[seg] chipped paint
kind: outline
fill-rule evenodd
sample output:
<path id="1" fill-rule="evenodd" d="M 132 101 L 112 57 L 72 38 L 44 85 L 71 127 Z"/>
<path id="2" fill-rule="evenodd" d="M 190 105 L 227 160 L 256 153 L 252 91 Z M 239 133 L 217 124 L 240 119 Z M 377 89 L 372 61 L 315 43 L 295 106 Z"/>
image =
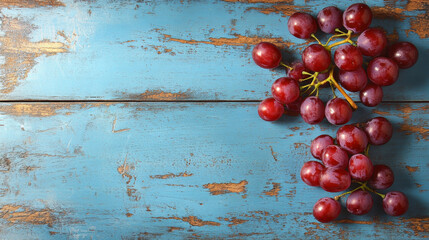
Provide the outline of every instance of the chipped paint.
<path id="1" fill-rule="evenodd" d="M 414 236 L 422 237 L 427 238 L 429 237 L 429 217 L 416 217 L 418 218 L 414 218 L 402 219 L 403 223 L 404 222 L 408 224 L 406 225 L 414 231 Z"/>
<path id="2" fill-rule="evenodd" d="M 280 37 L 276 38 L 272 37 L 250 36 L 245 36 L 238 34 L 233 34 L 234 38 L 209 38 L 209 41 L 197 40 L 190 39 L 190 40 L 175 38 L 168 34 L 163 34 L 165 42 L 166 41 L 178 42 L 181 43 L 194 45 L 197 44 L 207 44 L 217 46 L 221 46 L 225 45 L 232 46 L 242 46 L 248 49 L 252 46 L 257 44 L 261 42 L 269 42 L 274 44 L 280 47 L 289 47 L 295 44 L 294 43 L 287 41 Z"/>
<path id="3" fill-rule="evenodd" d="M 249 183 L 245 180 L 240 181 L 242 182 L 236 183 L 211 183 L 203 185 L 203 187 L 209 189 L 209 190 L 212 195 L 216 195 L 230 193 L 242 193 L 246 192 L 246 185 Z"/>
<path id="4" fill-rule="evenodd" d="M 169 227 L 168 232 L 171 232 L 179 230 L 184 230 L 184 228 L 178 227 Z"/>
<path id="5" fill-rule="evenodd" d="M 143 100 L 164 101 L 173 101 L 192 98 L 192 95 L 190 89 L 185 92 L 181 92 L 181 91 L 176 93 L 172 92 L 168 92 L 160 90 L 147 90 L 143 93 L 139 94 L 128 94 L 124 97 L 128 99 L 135 100 Z"/>
<path id="6" fill-rule="evenodd" d="M 277 183 L 273 182 L 272 185 L 273 186 L 271 190 L 267 191 L 264 191 L 264 194 L 268 196 L 275 196 L 277 197 L 279 193 L 280 189 L 281 191 L 280 183 Z"/>
<path id="7" fill-rule="evenodd" d="M 240 219 L 239 219 L 235 217 L 229 218 L 225 218 L 219 217 L 218 219 L 222 221 L 232 222 L 229 225 L 228 223 L 228 227 L 230 227 L 248 222 L 248 220 Z"/>
<path id="8" fill-rule="evenodd" d="M 375 18 L 386 19 L 392 19 L 404 21 L 403 20 L 409 17 L 411 28 L 404 30 L 406 34 L 413 32 L 417 34 L 421 39 L 428 38 L 429 36 L 429 20 L 428 13 L 429 5 L 426 1 L 409 0 L 404 8 L 397 8 L 394 4 L 388 3 L 383 7 L 371 7 Z M 412 13 L 417 12 L 425 12 L 416 15 Z"/>
<path id="9" fill-rule="evenodd" d="M 115 118 L 112 125 L 112 133 L 118 133 L 126 131 L 129 131 L 130 129 L 131 128 L 127 128 L 116 130 L 115 129 L 117 120 L 116 116 Z"/>
<path id="10" fill-rule="evenodd" d="M 73 105 L 69 103 L 41 103 L 33 104 L 18 103 L 14 104 L 0 104 L 0 112 L 9 115 L 16 116 L 20 116 L 43 117 L 48 117 L 52 116 L 57 115 L 59 110 L 69 109 Z"/>
<path id="11" fill-rule="evenodd" d="M 277 157 L 278 153 L 274 152 L 273 148 L 274 147 L 270 146 L 271 154 L 274 160 L 277 161 L 278 161 Z"/>
<path id="12" fill-rule="evenodd" d="M 29 36 L 35 27 L 16 18 L 2 17 L 1 29 L 4 33 L 4 35 L 0 37 L 0 52 L 4 59 L 4 63 L 0 65 L 2 72 L 0 79 L 3 85 L 1 91 L 3 93 L 10 93 L 20 84 L 20 80 L 26 79 L 30 71 L 36 64 L 36 58 L 43 55 L 48 56 L 52 56 L 60 53 L 64 53 L 68 52 L 68 48 L 66 44 L 59 42 L 53 42 L 47 39 L 37 42 L 31 42 Z"/>
<path id="13" fill-rule="evenodd" d="M 155 179 L 166 179 L 180 177 L 189 177 L 194 175 L 192 173 L 182 172 L 181 173 L 175 174 L 171 173 L 163 175 L 156 175 L 150 176 L 150 178 Z"/>
<path id="14" fill-rule="evenodd" d="M 19 0 L 2 0 L 4 1 L 0 1 L 0 8 L 10 8 L 14 7 L 23 8 L 27 8 L 46 7 L 63 7 L 66 5 L 60 1 L 56 0 L 29 0 L 31 1 L 25 0 L 27 1 Z"/>
<path id="15" fill-rule="evenodd" d="M 24 223 L 36 225 L 45 225 L 52 226 L 56 219 L 51 209 L 46 208 L 38 210 L 31 209 L 20 205 L 3 205 L 0 209 L 0 218 L 1 218 L 11 223 Z"/>
<path id="16" fill-rule="evenodd" d="M 298 12 L 305 12 L 309 13 L 312 11 L 306 6 L 293 5 L 277 4 L 272 6 L 264 7 L 250 7 L 246 10 L 255 10 L 260 12 L 264 14 L 270 14 L 274 13 L 278 14 L 281 13 L 283 18 L 284 17 L 288 17 L 292 15 L 293 13 Z"/>
<path id="17" fill-rule="evenodd" d="M 184 222 L 186 222 L 193 226 L 200 226 L 198 227 L 205 226 L 218 226 L 222 225 L 218 222 L 210 221 L 204 221 L 194 216 L 189 216 L 187 217 L 181 217 L 183 218 L 177 217 L 154 217 L 152 218 L 159 219 L 169 219 L 180 220 Z"/>
<path id="18" fill-rule="evenodd" d="M 223 0 L 223 1 L 228 2 L 232 2 L 249 3 L 293 3 L 293 0 Z"/>
<path id="19" fill-rule="evenodd" d="M 405 166 L 409 172 L 415 172 L 419 170 L 419 167 L 417 167 Z"/>

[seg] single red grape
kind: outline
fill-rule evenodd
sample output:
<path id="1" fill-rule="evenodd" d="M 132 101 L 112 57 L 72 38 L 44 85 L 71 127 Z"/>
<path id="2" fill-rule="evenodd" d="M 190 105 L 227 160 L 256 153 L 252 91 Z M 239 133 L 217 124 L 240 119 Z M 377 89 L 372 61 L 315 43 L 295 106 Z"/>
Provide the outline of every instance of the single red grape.
<path id="1" fill-rule="evenodd" d="M 336 7 L 334 6 L 328 6 L 330 7 L 326 7 L 323 9 L 318 13 L 317 18 L 318 25 L 321 30 L 322 31 L 326 33 L 331 33 L 331 34 L 335 33 L 335 29 L 338 28 L 338 29 L 342 27 L 342 11 Z"/>
<path id="2" fill-rule="evenodd" d="M 393 184 L 394 180 L 394 176 L 393 172 L 390 167 L 389 167 L 385 165 L 374 165 L 373 169 L 373 173 L 371 177 L 368 182 L 369 185 L 375 189 L 386 189 L 390 187 Z"/>
<path id="3" fill-rule="evenodd" d="M 325 116 L 328 121 L 332 124 L 337 125 L 341 125 L 346 123 L 351 119 L 352 115 L 352 110 L 349 104 L 346 100 L 339 98 L 334 98 L 330 100 L 329 100 L 325 108 Z"/>
<path id="4" fill-rule="evenodd" d="M 382 145 L 386 143 L 391 139 L 393 132 L 392 124 L 385 118 L 383 117 L 377 117 L 368 121 L 365 125 L 364 130 L 366 133 L 368 137 L 369 141 L 372 145 Z"/>
<path id="5" fill-rule="evenodd" d="M 304 121 L 310 124 L 316 124 L 321 122 L 324 118 L 324 111 L 325 107 L 324 104 L 320 98 L 314 96 L 310 96 L 305 99 L 302 103 L 300 109 L 300 113 Z"/>
<path id="6" fill-rule="evenodd" d="M 320 178 L 320 185 L 323 190 L 330 192 L 338 192 L 343 191 L 350 187 L 351 181 L 351 177 L 348 171 L 345 170 L 341 168 L 325 168 L 322 172 Z"/>
<path id="7" fill-rule="evenodd" d="M 399 68 L 405 69 L 410 67 L 414 65 L 417 62 L 418 58 L 418 51 L 417 49 L 412 43 L 408 42 L 398 42 L 391 46 L 388 51 L 388 56 L 391 58 L 398 64 Z"/>
<path id="8" fill-rule="evenodd" d="M 363 152 L 367 146 L 368 142 L 368 139 L 364 131 L 363 131 L 357 127 L 352 125 L 345 125 L 338 129 L 337 134 L 337 140 L 340 146 L 344 149 L 351 154 L 355 154 Z"/>
<path id="9" fill-rule="evenodd" d="M 298 83 L 295 79 L 287 77 L 281 77 L 274 82 L 271 89 L 273 97 L 278 101 L 283 104 L 291 103 L 295 101 L 299 96 L 300 95 L 300 91 Z"/>
<path id="10" fill-rule="evenodd" d="M 307 71 L 306 70 L 303 63 L 300 61 L 296 61 L 292 63 L 290 67 L 292 67 L 292 69 L 286 68 L 286 72 L 288 75 L 290 77 L 296 80 L 302 79 L 304 78 L 302 74 L 303 71 Z"/>
<path id="11" fill-rule="evenodd" d="M 383 208 L 386 214 L 393 216 L 398 216 L 402 215 L 408 210 L 409 204 L 407 197 L 401 192 L 397 191 L 393 191 L 395 192 L 390 192 L 386 194 L 384 199 L 383 200 Z"/>
<path id="12" fill-rule="evenodd" d="M 322 198 L 317 201 L 313 208 L 313 216 L 320 222 L 325 223 L 330 222 L 334 220 L 339 216 L 341 211 L 341 207 L 340 203 L 332 198 L 324 197 L 326 198 Z"/>
<path id="13" fill-rule="evenodd" d="M 383 91 L 381 87 L 371 82 L 368 82 L 364 89 L 362 89 L 359 96 L 363 104 L 369 107 L 373 107 L 377 105 L 382 101 L 383 95 Z"/>
<path id="14" fill-rule="evenodd" d="M 370 8 L 365 4 L 361 3 L 357 3 L 350 6 L 344 11 L 343 16 L 343 24 L 346 29 L 358 33 L 362 32 L 370 26 L 372 19 L 372 12 Z"/>
<path id="15" fill-rule="evenodd" d="M 321 173 L 325 168 L 321 163 L 314 161 L 311 161 L 304 163 L 303 167 L 302 167 L 300 172 L 301 178 L 307 185 L 312 186 L 320 186 L 319 182 Z"/>
<path id="16" fill-rule="evenodd" d="M 258 113 L 261 118 L 266 121 L 275 121 L 279 119 L 283 114 L 284 112 L 284 108 L 282 104 L 277 101 L 273 98 L 267 98 L 260 103 L 258 109 Z"/>
<path id="17" fill-rule="evenodd" d="M 286 104 L 285 105 L 288 110 L 292 112 L 298 113 L 300 112 L 300 108 L 303 101 L 303 99 L 300 95 L 294 102 Z"/>
<path id="18" fill-rule="evenodd" d="M 305 49 L 302 54 L 302 60 L 306 69 L 308 69 L 311 71 L 316 72 L 320 72 L 326 70 L 330 66 L 331 60 L 331 56 L 330 54 L 322 45 L 318 44 L 313 44 L 305 48 Z"/>
<path id="19" fill-rule="evenodd" d="M 346 202 L 346 207 L 348 211 L 349 212 L 355 215 L 363 215 L 369 212 L 371 209 L 373 205 L 373 200 L 370 193 L 367 192 L 362 190 L 357 190 L 349 195 Z"/>
<path id="20" fill-rule="evenodd" d="M 336 167 L 338 168 L 347 169 L 349 158 L 347 152 L 340 147 L 335 145 L 328 145 L 324 150 L 322 154 L 322 161 L 326 167 Z"/>
<path id="21" fill-rule="evenodd" d="M 331 136 L 327 135 L 321 135 L 317 137 L 311 142 L 310 151 L 313 157 L 317 158 L 318 159 L 322 159 L 322 154 L 324 150 L 327 146 L 332 145 L 334 144 L 334 140 Z"/>
<path id="22" fill-rule="evenodd" d="M 363 61 L 363 57 L 360 51 L 357 47 L 350 45 L 342 45 L 335 51 L 334 56 L 334 61 L 337 67 L 342 70 L 349 71 L 357 70 L 362 65 Z"/>
<path id="23" fill-rule="evenodd" d="M 381 55 L 386 47 L 387 43 L 387 38 L 385 33 L 383 29 L 379 28 L 370 28 L 361 33 L 357 40 L 357 46 L 363 55 L 373 57 Z"/>
<path id="24" fill-rule="evenodd" d="M 317 23 L 315 19 L 309 14 L 300 12 L 295 12 L 289 19 L 287 24 L 289 32 L 294 36 L 301 39 L 307 39 L 311 37 L 311 34 L 315 33 L 317 30 Z"/>
<path id="25" fill-rule="evenodd" d="M 360 67 L 353 71 L 349 71 L 339 70 L 338 77 L 340 84 L 347 90 L 351 92 L 357 92 L 363 90 L 367 83 L 367 76 L 365 70 L 361 67 Z"/>
<path id="26" fill-rule="evenodd" d="M 266 42 L 262 42 L 255 46 L 252 52 L 252 57 L 255 63 L 260 67 L 270 69 L 278 67 L 281 61 L 282 57 L 280 50 L 273 44 L 271 43 Z"/>
<path id="27" fill-rule="evenodd" d="M 377 57 L 370 61 L 367 68 L 368 78 L 374 83 L 380 86 L 388 86 L 393 84 L 397 81 L 399 73 L 399 69 L 398 66 L 395 61 L 389 58 L 383 57 Z"/>
<path id="28" fill-rule="evenodd" d="M 353 179 L 364 182 L 370 179 L 373 173 L 373 165 L 370 159 L 366 156 L 362 154 L 355 154 L 350 158 L 349 163 L 349 171 L 352 178 Z"/>

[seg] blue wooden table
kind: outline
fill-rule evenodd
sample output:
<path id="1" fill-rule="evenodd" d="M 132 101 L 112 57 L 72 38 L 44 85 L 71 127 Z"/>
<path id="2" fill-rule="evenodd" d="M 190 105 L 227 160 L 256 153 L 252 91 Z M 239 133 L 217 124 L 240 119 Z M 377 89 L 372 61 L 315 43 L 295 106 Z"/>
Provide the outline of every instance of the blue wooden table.
<path id="1" fill-rule="evenodd" d="M 428 1 L 372 1 L 370 5 L 376 17 L 371 26 L 384 26 L 391 40 L 412 41 L 420 51 L 420 59 L 414 67 L 400 72 L 400 78 L 396 84 L 384 89 L 384 102 L 375 108 L 366 108 L 361 103 L 351 122 L 364 121 L 374 116 L 385 116 L 394 125 L 394 136 L 388 144 L 371 148 L 370 155 L 374 163 L 390 165 L 395 174 L 395 182 L 391 189 L 404 192 L 409 198 L 410 208 L 401 218 L 384 215 L 380 199 L 376 197 L 372 211 L 364 216 L 351 216 L 344 208 L 337 221 L 327 224 L 318 223 L 311 214 L 314 203 L 321 197 L 332 197 L 336 195 L 304 184 L 298 175 L 302 164 L 312 159 L 309 150 L 311 140 L 321 134 L 334 135 L 337 128 L 326 121 L 314 126 L 308 125 L 299 117 L 286 115 L 275 123 L 264 122 L 257 115 L 257 104 L 268 95 L 272 82 L 285 74 L 283 69 L 265 70 L 256 66 L 251 58 L 251 48 L 261 41 L 270 41 L 281 47 L 287 61 L 297 58 L 308 42 L 295 39 L 286 29 L 288 17 L 296 10 L 314 14 L 331 3 L 345 10 L 351 1 L 287 0 L 160 1 L 114 0 L 77 1 L 73 0 L 1 1 L 0 70 L 0 239 L 351 239 L 420 239 L 429 237 L 428 180 L 429 94 L 429 76 L 426 71 L 429 58 Z M 329 90 L 322 92 L 329 98 Z"/>

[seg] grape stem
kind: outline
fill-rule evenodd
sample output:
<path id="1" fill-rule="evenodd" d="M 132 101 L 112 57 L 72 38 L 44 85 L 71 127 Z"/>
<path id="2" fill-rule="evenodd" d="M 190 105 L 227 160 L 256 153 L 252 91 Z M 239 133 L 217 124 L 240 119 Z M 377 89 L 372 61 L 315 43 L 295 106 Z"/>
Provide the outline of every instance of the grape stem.
<path id="1" fill-rule="evenodd" d="M 285 67 L 290 70 L 293 70 L 293 68 L 289 66 L 282 62 L 280 62 L 280 65 Z"/>
<path id="2" fill-rule="evenodd" d="M 364 190 L 362 189 L 366 188 L 363 186 L 366 186 L 366 182 L 365 184 L 358 187 L 350 191 L 346 192 L 334 197 L 335 200 L 337 201 L 342 197 L 346 195 L 350 194 L 360 189 Z"/>
<path id="3" fill-rule="evenodd" d="M 309 75 L 309 77 L 302 79 L 298 80 L 301 82 L 306 81 L 310 79 L 313 79 L 311 83 L 301 87 L 300 89 L 305 91 L 301 94 L 306 94 L 311 88 L 312 87 L 314 88 L 312 92 L 308 95 L 311 95 L 316 92 L 316 96 L 318 96 L 318 91 L 320 86 L 324 84 L 329 83 L 330 84 L 333 91 L 334 96 L 336 97 L 334 89 L 331 85 L 335 86 L 345 98 L 351 106 L 353 110 L 357 110 L 357 106 L 356 104 L 351 98 L 337 82 L 334 77 L 334 68 L 332 64 L 328 70 L 329 72 L 329 77 L 321 81 L 316 82 L 319 72 L 316 72 L 312 74 L 304 71 L 302 73 L 306 75 Z"/>
<path id="4" fill-rule="evenodd" d="M 358 108 L 356 104 L 351 98 L 337 82 L 334 78 L 333 76 L 334 68 L 332 68 L 329 77 L 330 81 L 340 92 L 345 98 L 351 106 L 353 110 L 356 110 Z"/>
<path id="5" fill-rule="evenodd" d="M 365 190 L 369 191 L 378 195 L 384 199 L 385 198 L 385 194 L 382 194 L 377 192 L 371 188 L 367 186 L 367 182 L 362 182 L 354 180 L 351 181 L 357 183 L 361 185 L 362 188 L 363 186 L 363 190 Z"/>
<path id="6" fill-rule="evenodd" d="M 320 45 L 323 45 L 317 37 L 313 34 L 311 34 L 311 37 L 315 39 Z"/>
<path id="7" fill-rule="evenodd" d="M 364 155 L 368 157 L 369 155 L 370 144 L 369 143 L 364 151 Z"/>
<path id="8" fill-rule="evenodd" d="M 346 195 L 350 194 L 360 189 L 368 191 L 374 193 L 378 195 L 384 199 L 385 198 L 385 194 L 382 194 L 377 192 L 371 188 L 367 186 L 367 182 L 362 182 L 353 180 L 353 182 L 355 182 L 362 185 L 352 190 L 341 194 L 334 197 L 335 200 L 337 201 L 342 197 Z"/>
<path id="9" fill-rule="evenodd" d="M 353 32 L 349 30 L 346 34 L 338 29 L 335 30 L 338 32 L 340 32 L 340 34 L 333 35 L 325 44 L 326 45 L 321 45 L 324 46 L 330 52 L 333 47 L 346 43 L 348 43 L 354 46 L 356 46 L 356 45 L 351 39 L 352 33 Z M 335 37 L 340 37 L 342 36 L 346 36 L 346 38 L 340 41 L 333 43 L 329 45 L 328 45 L 331 40 Z"/>

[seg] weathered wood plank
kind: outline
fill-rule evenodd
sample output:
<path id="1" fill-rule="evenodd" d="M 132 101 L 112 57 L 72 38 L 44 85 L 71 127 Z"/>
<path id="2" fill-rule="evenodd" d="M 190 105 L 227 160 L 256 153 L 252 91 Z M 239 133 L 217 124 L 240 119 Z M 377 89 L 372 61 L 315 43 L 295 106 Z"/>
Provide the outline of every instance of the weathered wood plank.
<path id="1" fill-rule="evenodd" d="M 6 239 L 20 239 L 23 235 L 27 239 L 69 238 L 88 239 L 136 239 L 211 238 L 242 239 L 247 237 L 269 239 L 337 238 L 346 239 L 419 239 L 428 237 L 428 163 L 428 104 L 384 104 L 374 113 L 362 108 L 355 116 L 354 122 L 380 114 L 387 117 L 394 125 L 394 137 L 387 145 L 371 148 L 370 155 L 374 162 L 391 165 L 397 179 L 391 189 L 402 191 L 410 197 L 410 210 L 401 218 L 388 217 L 382 212 L 380 199 L 376 198 L 373 210 L 366 216 L 352 216 L 343 211 L 337 222 L 332 224 L 318 224 L 311 215 L 312 206 L 320 197 L 336 195 L 306 185 L 300 181 L 299 171 L 303 163 L 311 159 L 308 146 L 313 138 L 320 134 L 334 134 L 336 128 L 325 123 L 314 127 L 303 123 L 298 117 L 286 116 L 278 123 L 268 123 L 258 119 L 255 103 L 131 103 L 101 104 L 75 103 L 1 103 L 0 108 L 0 147 L 2 154 L 0 161 L 0 235 Z"/>
<path id="2" fill-rule="evenodd" d="M 232 0 L 216 1 L 110 1 L 106 0 L 88 1 L 60 0 L 50 1 L 3 1 L 0 5 L 2 12 L 1 21 L 0 54 L 3 59 L 0 67 L 1 99 L 6 100 L 38 99 L 75 100 L 113 99 L 122 100 L 252 100 L 265 98 L 273 81 L 284 74 L 283 70 L 270 71 L 261 69 L 254 64 L 250 54 L 252 46 L 263 40 L 274 42 L 284 49 L 286 61 L 296 58 L 306 43 L 291 36 L 286 27 L 288 16 L 295 11 L 306 11 L 315 14 L 328 4 L 324 1 L 273 1 L 269 0 L 247 1 Z M 420 60 L 414 68 L 402 71 L 399 82 L 393 86 L 385 88 L 385 100 L 391 101 L 412 100 L 428 100 L 429 78 L 425 68 L 429 57 L 427 3 L 415 0 L 401 1 L 377 1 L 370 2 L 377 18 L 372 25 L 385 27 L 390 38 L 411 41 L 420 49 Z M 344 10 L 351 1 L 341 0 L 334 3 Z"/>

